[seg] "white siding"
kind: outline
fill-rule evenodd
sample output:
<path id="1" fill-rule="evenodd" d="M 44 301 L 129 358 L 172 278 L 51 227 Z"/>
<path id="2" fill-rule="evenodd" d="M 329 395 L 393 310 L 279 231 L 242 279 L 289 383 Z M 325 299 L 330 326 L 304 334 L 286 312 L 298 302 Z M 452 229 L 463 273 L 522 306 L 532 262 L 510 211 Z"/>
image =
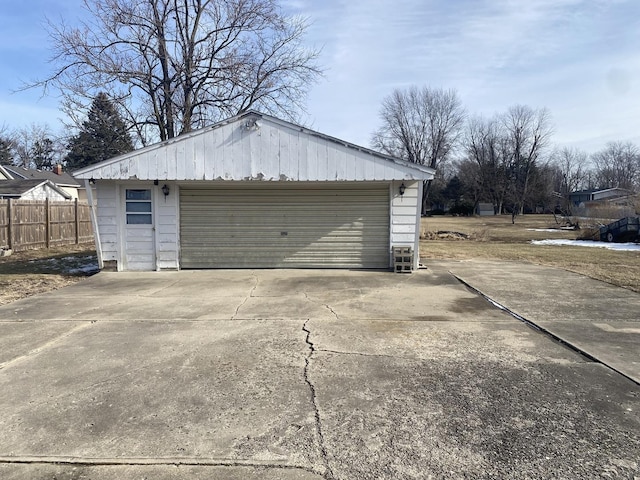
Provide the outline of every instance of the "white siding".
<path id="1" fill-rule="evenodd" d="M 422 181 L 404 182 L 406 189 L 404 195 L 399 195 L 399 188 L 403 181 L 391 182 L 391 222 L 390 229 L 391 247 L 398 246 L 411 246 L 414 251 L 414 268 L 417 268 L 419 261 L 419 226 L 421 206 L 422 186 Z"/>
<path id="2" fill-rule="evenodd" d="M 95 194 L 95 199 L 97 206 L 97 219 L 102 251 L 102 255 L 103 261 L 117 261 L 120 265 L 118 253 L 118 225 L 122 215 L 118 210 L 118 190 L 116 182 L 101 181 L 96 185 Z"/>
<path id="3" fill-rule="evenodd" d="M 77 172 L 77 178 L 115 179 L 124 180 L 159 180 L 294 181 L 366 181 L 415 180 L 432 178 L 430 171 L 423 171 L 414 166 L 332 138 L 274 119 L 261 120 L 259 129 L 249 129 L 245 127 L 246 119 L 241 118 L 229 123 L 203 129 L 117 158 Z"/>
<path id="4" fill-rule="evenodd" d="M 45 183 L 44 185 L 40 185 L 24 193 L 20 198 L 21 200 L 38 201 L 42 201 L 48 199 L 51 201 L 64 201 L 68 200 L 68 199 Z"/>
<path id="5" fill-rule="evenodd" d="M 179 268 L 179 257 L 178 232 L 179 188 L 175 183 L 166 182 L 170 189 L 169 195 L 165 197 L 162 193 L 161 188 L 164 183 L 160 183 L 156 190 L 155 214 L 156 242 L 156 261 L 158 270 Z"/>

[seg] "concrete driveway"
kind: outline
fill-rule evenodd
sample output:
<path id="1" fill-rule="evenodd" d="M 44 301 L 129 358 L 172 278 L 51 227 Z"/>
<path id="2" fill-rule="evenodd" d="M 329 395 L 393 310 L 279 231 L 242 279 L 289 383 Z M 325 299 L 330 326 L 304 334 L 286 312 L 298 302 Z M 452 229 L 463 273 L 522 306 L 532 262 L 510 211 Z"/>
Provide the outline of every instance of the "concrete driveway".
<path id="1" fill-rule="evenodd" d="M 587 359 L 510 316 L 461 284 L 442 264 L 410 275 L 354 271 L 194 271 L 151 273 L 101 273 L 74 286 L 0 307 L 0 479 L 120 479 L 124 478 L 293 479 L 549 478 L 632 478 L 640 476 L 640 390 L 634 382 L 599 363 Z"/>

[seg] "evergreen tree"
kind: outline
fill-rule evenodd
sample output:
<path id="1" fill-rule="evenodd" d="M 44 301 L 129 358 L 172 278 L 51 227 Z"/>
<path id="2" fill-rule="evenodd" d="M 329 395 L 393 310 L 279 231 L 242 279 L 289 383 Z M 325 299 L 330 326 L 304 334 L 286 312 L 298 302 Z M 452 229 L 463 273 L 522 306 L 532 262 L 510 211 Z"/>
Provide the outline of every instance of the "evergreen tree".
<path id="1" fill-rule="evenodd" d="M 12 141 L 6 138 L 0 137 L 0 165 L 11 165 L 13 160 Z"/>
<path id="2" fill-rule="evenodd" d="M 78 134 L 70 139 L 68 146 L 69 152 L 65 159 L 66 164 L 69 169 L 79 169 L 133 150 L 133 144 L 130 136 L 127 131 L 125 123 L 106 93 L 100 92 L 93 101 L 87 119 L 83 123 Z"/>
<path id="3" fill-rule="evenodd" d="M 31 157 L 36 169 L 45 170 L 51 170 L 55 162 L 55 151 L 53 141 L 49 138 L 45 138 L 36 140 L 31 150 Z"/>

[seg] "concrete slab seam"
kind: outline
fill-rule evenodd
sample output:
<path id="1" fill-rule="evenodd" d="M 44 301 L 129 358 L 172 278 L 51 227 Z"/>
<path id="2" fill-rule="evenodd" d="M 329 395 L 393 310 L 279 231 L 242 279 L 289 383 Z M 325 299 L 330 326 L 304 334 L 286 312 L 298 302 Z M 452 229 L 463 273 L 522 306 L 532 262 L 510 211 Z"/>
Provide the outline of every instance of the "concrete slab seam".
<path id="1" fill-rule="evenodd" d="M 63 465 L 92 467 L 111 466 L 192 466 L 219 467 L 231 467 L 262 468 L 278 470 L 299 470 L 321 476 L 319 472 L 305 466 L 285 464 L 278 464 L 271 461 L 229 459 L 195 458 L 166 457 L 156 458 L 125 457 L 115 458 L 106 458 L 62 456 L 21 456 L 17 457 L 0 457 L 0 464 L 29 465 Z"/>
<path id="2" fill-rule="evenodd" d="M 306 333 L 305 342 L 309 348 L 309 352 L 305 358 L 305 366 L 303 371 L 304 379 L 309 388 L 311 395 L 311 401 L 314 411 L 316 433 L 317 433 L 321 456 L 326 470 L 324 477 L 328 480 L 333 480 L 335 477 L 329 463 L 327 451 L 325 445 L 320 414 L 317 402 L 317 396 L 315 387 L 310 378 L 309 373 L 310 363 L 316 350 L 314 343 L 310 340 L 311 332 L 308 326 L 310 319 L 307 319 L 302 326 L 302 331 Z"/>
<path id="3" fill-rule="evenodd" d="M 613 371 L 623 376 L 635 384 L 640 386 L 640 382 L 622 372 L 601 360 L 574 344 L 567 341 L 545 328 L 528 319 L 524 318 L 503 305 L 499 303 L 465 281 L 450 271 L 450 274 L 467 287 L 481 296 L 486 300 L 497 308 L 503 311 L 537 331 L 547 336 L 560 344 L 581 355 L 591 361 L 600 364 Z"/>
<path id="4" fill-rule="evenodd" d="M 246 304 L 249 299 L 252 298 L 254 293 L 257 288 L 259 283 L 259 279 L 257 275 L 256 275 L 253 271 L 251 275 L 255 282 L 248 294 L 238 306 L 235 311 L 235 312 L 231 318 L 231 320 L 235 320 L 237 316 L 239 311 L 242 306 Z"/>
<path id="5" fill-rule="evenodd" d="M 1 370 L 22 360 L 28 358 L 41 352 L 47 348 L 52 346 L 61 340 L 68 337 L 77 332 L 90 326 L 96 322 L 90 321 L 86 321 L 81 324 L 62 334 L 48 341 L 42 345 L 31 350 L 25 354 L 2 363 L 0 363 L 0 370 Z"/>

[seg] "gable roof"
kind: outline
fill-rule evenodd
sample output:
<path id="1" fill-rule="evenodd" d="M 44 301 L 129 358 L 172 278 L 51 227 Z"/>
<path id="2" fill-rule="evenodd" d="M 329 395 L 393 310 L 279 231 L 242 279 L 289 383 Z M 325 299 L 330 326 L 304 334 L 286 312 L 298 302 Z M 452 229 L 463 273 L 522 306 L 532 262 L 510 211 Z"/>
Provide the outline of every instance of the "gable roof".
<path id="1" fill-rule="evenodd" d="M 7 198 L 19 198 L 40 187 L 44 188 L 46 185 L 67 199 L 72 198 L 69 194 L 48 180 L 38 179 L 14 179 L 12 180 L 8 180 L 0 181 L 0 197 Z"/>
<path id="2" fill-rule="evenodd" d="M 265 114 L 249 111 L 213 125 L 76 171 L 73 176 L 80 179 L 149 180 L 302 181 L 349 181 L 428 180 L 433 178 L 435 170 L 428 167 L 407 162 L 306 128 Z"/>
<path id="3" fill-rule="evenodd" d="M 10 180 L 15 178 L 1 165 L 0 166 L 0 180 Z"/>
<path id="4" fill-rule="evenodd" d="M 60 186 L 76 187 L 79 188 L 81 187 L 80 183 L 72 177 L 69 173 L 65 172 L 58 174 L 52 171 L 39 170 L 7 165 L 3 165 L 2 168 L 10 174 L 15 179 L 31 179 L 48 180 L 53 183 Z"/>

